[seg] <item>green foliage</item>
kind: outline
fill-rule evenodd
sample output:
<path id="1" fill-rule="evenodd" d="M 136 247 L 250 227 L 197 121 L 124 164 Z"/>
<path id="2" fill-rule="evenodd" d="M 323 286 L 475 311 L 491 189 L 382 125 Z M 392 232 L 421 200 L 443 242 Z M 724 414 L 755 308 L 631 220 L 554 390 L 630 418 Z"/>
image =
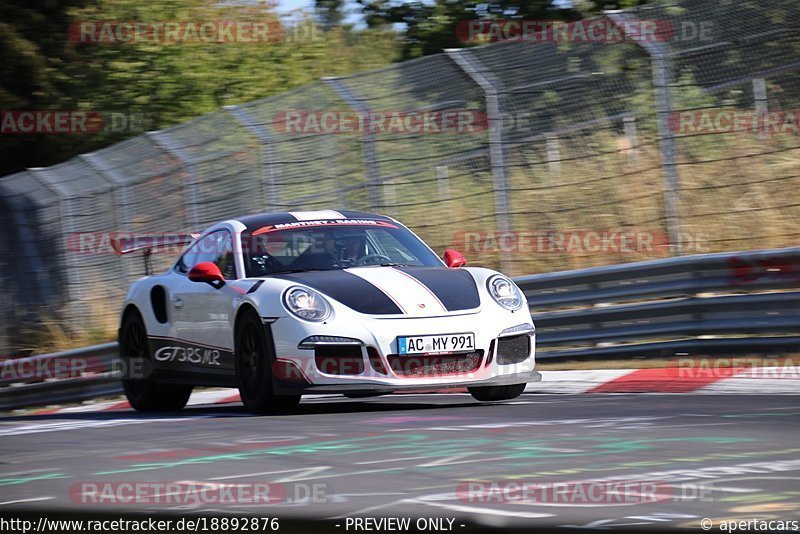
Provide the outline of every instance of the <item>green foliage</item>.
<path id="1" fill-rule="evenodd" d="M 145 22 L 266 21 L 274 25 L 277 19 L 271 4 L 236 5 L 196 0 L 73 0 L 65 2 L 30 3 L 26 0 L 10 0 L 0 5 L 0 51 L 5 59 L 0 65 L 0 109 L 39 110 L 93 110 L 142 115 L 146 129 L 161 129 L 227 106 L 278 94 L 325 76 L 340 75 L 381 66 L 399 59 L 399 45 L 395 33 L 372 29 L 357 31 L 348 28 L 315 26 L 310 15 L 300 15 L 290 22 L 280 21 L 287 37 L 270 43 L 192 43 L 134 42 L 107 44 L 76 43 L 69 39 L 70 24 L 79 21 L 141 21 Z M 118 141 L 140 131 L 86 135 L 20 135 L 4 138 L 0 155 L 0 176 L 32 166 L 46 166 Z"/>
<path id="2" fill-rule="evenodd" d="M 403 58 L 407 59 L 440 52 L 444 49 L 462 47 L 465 43 L 460 40 L 457 30 L 460 23 L 475 20 L 508 19 L 545 20 L 553 19 L 564 20 L 574 20 L 580 18 L 579 10 L 558 7 L 552 0 L 530 0 L 523 2 L 512 0 L 500 0 L 489 3 L 478 3 L 461 0 L 437 0 L 432 3 L 414 1 L 398 2 L 390 0 L 357 0 L 362 7 L 367 25 L 372 28 L 382 28 L 388 25 L 401 25 L 405 27 L 404 38 Z"/>

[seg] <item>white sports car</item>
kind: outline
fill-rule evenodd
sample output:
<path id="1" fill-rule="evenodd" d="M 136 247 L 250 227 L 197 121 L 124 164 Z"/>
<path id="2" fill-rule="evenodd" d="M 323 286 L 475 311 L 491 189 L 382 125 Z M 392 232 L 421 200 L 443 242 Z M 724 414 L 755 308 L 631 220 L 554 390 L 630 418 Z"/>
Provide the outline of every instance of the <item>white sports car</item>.
<path id="1" fill-rule="evenodd" d="M 522 394 L 526 384 L 542 379 L 534 367 L 535 330 L 524 295 L 508 277 L 486 268 L 464 267 L 465 260 L 457 251 L 446 250 L 443 262 L 423 241 L 396 220 L 385 216 L 349 211 L 324 210 L 309 212 L 283 212 L 247 216 L 218 223 L 197 237 L 168 271 L 140 279 L 131 286 L 124 300 L 119 337 L 120 356 L 128 371 L 122 383 L 131 406 L 142 411 L 176 410 L 184 407 L 194 386 L 237 386 L 246 409 L 259 413 L 282 412 L 297 406 L 302 393 L 340 393 L 353 397 L 378 395 L 403 390 L 437 390 L 465 386 L 478 401 L 508 400 Z M 159 243 L 141 241 L 134 247 L 114 245 L 121 254 L 142 248 L 147 256 Z"/>

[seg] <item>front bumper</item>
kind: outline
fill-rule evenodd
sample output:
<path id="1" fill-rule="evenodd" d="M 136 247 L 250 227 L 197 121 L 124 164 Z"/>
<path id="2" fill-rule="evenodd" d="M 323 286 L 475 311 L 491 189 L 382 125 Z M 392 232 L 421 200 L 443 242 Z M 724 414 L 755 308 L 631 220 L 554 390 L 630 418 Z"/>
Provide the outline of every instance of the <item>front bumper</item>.
<path id="1" fill-rule="evenodd" d="M 357 320 L 310 325 L 296 321 L 272 325 L 277 358 L 282 368 L 272 374 L 277 394 L 304 392 L 333 393 L 386 393 L 405 390 L 436 390 L 454 388 L 509 385 L 540 381 L 542 376 L 535 370 L 535 332 L 525 309 L 525 313 L 509 314 L 484 313 L 430 318 L 374 319 L 361 317 Z M 393 369 L 390 360 L 398 364 L 398 349 L 396 340 L 398 335 L 435 335 L 469 331 L 475 334 L 475 350 L 480 353 L 478 365 L 469 369 L 429 374 L 402 374 Z M 315 350 L 301 349 L 298 343 L 310 336 L 337 336 L 360 341 L 363 345 L 359 348 L 364 369 L 358 372 L 339 374 L 325 372 L 315 361 Z M 528 354 L 510 364 L 498 357 L 500 339 L 529 336 Z M 530 333 L 515 332 L 504 334 L 511 327 L 517 327 L 530 324 Z M 370 355 L 380 357 L 383 373 L 371 364 Z M 293 373 L 285 372 L 288 367 Z"/>
<path id="2" fill-rule="evenodd" d="M 352 381 L 345 384 L 313 384 L 305 385 L 294 382 L 275 380 L 275 393 L 287 395 L 302 393 L 334 393 L 341 394 L 356 393 L 387 394 L 402 391 L 434 391 L 458 388 L 493 386 L 500 386 L 539 382 L 543 379 L 541 373 L 535 371 L 499 376 L 481 380 L 469 380 L 441 383 L 429 383 L 425 384 L 411 383 L 390 386 L 382 382 L 367 380 Z"/>

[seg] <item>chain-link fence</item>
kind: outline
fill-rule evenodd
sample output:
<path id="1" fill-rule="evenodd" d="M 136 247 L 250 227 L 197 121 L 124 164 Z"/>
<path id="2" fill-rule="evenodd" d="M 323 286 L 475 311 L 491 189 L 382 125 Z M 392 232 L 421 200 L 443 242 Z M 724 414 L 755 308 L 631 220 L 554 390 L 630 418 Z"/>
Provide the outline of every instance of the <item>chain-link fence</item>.
<path id="1" fill-rule="evenodd" d="M 800 4 L 794 0 L 741 1 L 673 0 L 568 26 L 561 34 L 524 35 L 493 44 L 449 51 L 370 72 L 316 82 L 288 93 L 222 110 L 168 130 L 152 132 L 47 169 L 33 169 L 1 179 L 0 190 L 4 207 L 0 253 L 4 289 L 1 300 L 5 347 L 27 317 L 42 317 L 42 310 L 75 326 L 114 326 L 119 300 L 130 282 L 142 274 L 141 259 L 113 256 L 107 241 L 112 232 L 143 234 L 195 231 L 223 218 L 261 211 L 330 208 L 371 210 L 399 218 L 438 250 L 460 248 L 472 264 L 500 268 L 515 275 L 640 260 L 678 254 L 797 245 L 800 179 Z M 593 22 L 605 31 L 599 39 L 585 34 Z M 173 257 L 155 256 L 156 268 L 164 267 Z"/>

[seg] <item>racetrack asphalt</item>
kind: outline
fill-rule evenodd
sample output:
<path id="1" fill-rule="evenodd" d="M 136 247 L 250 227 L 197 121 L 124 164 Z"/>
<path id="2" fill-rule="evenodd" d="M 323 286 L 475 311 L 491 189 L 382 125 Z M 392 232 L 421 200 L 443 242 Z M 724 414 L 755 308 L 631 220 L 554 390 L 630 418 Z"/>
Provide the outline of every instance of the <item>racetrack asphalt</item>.
<path id="1" fill-rule="evenodd" d="M 398 395 L 356 400 L 333 396 L 304 399 L 295 415 L 257 416 L 246 414 L 239 405 L 190 407 L 181 412 L 147 416 L 131 411 L 0 417 L 0 513 L 54 511 L 248 514 L 323 519 L 335 526 L 352 517 L 456 518 L 456 525 L 623 527 L 696 527 L 704 517 L 716 522 L 729 519 L 800 520 L 800 396 L 655 394 L 558 395 L 526 394 L 513 401 L 482 405 L 466 394 Z M 95 503 L 86 483 L 117 488 L 124 482 L 246 484 L 269 483 L 282 502 L 270 504 L 200 502 L 178 496 L 169 502 Z M 518 483 L 539 484 L 539 493 L 523 494 Z M 622 501 L 611 489 L 628 482 Z M 550 483 L 569 482 L 554 492 Z M 657 491 L 644 491 L 645 484 L 656 484 Z"/>

